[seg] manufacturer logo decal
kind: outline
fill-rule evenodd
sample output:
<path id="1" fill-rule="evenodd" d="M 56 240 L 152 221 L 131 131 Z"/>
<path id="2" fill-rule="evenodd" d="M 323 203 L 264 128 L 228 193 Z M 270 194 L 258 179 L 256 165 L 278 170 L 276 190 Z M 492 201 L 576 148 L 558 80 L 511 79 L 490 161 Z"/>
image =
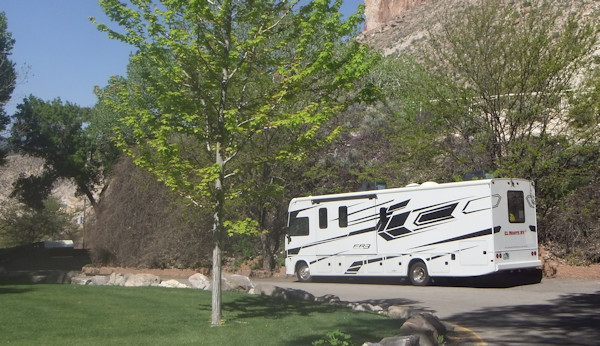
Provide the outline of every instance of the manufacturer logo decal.
<path id="1" fill-rule="evenodd" d="M 352 247 L 355 249 L 369 249 L 371 245 L 372 244 L 356 244 Z"/>

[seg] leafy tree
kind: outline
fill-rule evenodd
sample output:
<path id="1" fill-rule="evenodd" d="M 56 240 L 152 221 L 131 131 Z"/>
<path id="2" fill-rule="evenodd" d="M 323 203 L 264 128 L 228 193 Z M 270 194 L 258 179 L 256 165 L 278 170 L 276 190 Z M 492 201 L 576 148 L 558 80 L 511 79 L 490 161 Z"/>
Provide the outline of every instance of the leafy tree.
<path id="1" fill-rule="evenodd" d="M 443 19 L 441 29 L 432 31 L 421 55 L 425 66 L 434 74 L 433 83 L 420 84 L 428 98 L 427 110 L 444 120 L 446 138 L 454 148 L 461 147 L 460 143 L 469 144 L 460 151 L 454 151 L 455 158 L 467 169 L 488 169 L 506 175 L 518 175 L 535 179 L 540 177 L 539 167 L 555 158 L 554 154 L 564 149 L 560 138 L 567 138 L 571 135 L 569 113 L 563 108 L 570 95 L 584 93 L 585 84 L 579 82 L 580 76 L 588 74 L 593 67 L 591 51 L 598 41 L 597 15 L 584 16 L 583 11 L 570 11 L 549 1 L 540 0 L 521 3 L 496 1 L 490 2 L 464 3 L 464 9 Z"/>
<path id="2" fill-rule="evenodd" d="M 16 77 L 15 65 L 9 58 L 15 41 L 12 37 L 11 33 L 7 31 L 7 20 L 4 12 L 0 12 L 0 145 L 3 139 L 2 133 L 9 122 L 9 119 L 5 113 L 4 106 L 10 99 L 10 97 L 15 87 Z M 0 164 L 2 163 L 6 155 L 0 146 Z"/>
<path id="3" fill-rule="evenodd" d="M 144 76 L 145 84 L 132 88 L 114 78 L 107 89 L 112 94 L 101 96 L 122 118 L 126 132 L 118 131 L 117 142 L 142 166 L 196 205 L 213 209 L 213 301 L 212 326 L 221 325 L 221 243 L 224 231 L 225 202 L 240 193 L 232 178 L 252 167 L 255 148 L 249 147 L 253 139 L 266 133 L 288 131 L 295 136 L 271 155 L 277 159 L 301 157 L 304 148 L 318 138 L 327 141 L 335 131 L 320 132 L 327 120 L 344 107 L 346 100 L 337 90 L 353 88 L 353 82 L 368 70 L 365 60 L 367 49 L 348 37 L 355 32 L 362 16 L 354 15 L 343 21 L 338 11 L 342 1 L 317 0 L 297 9 L 297 1 L 187 1 L 164 0 L 157 4 L 149 0 L 135 0 L 130 8 L 116 0 L 104 0 L 100 2 L 108 17 L 121 26 L 123 31 L 114 30 L 103 24 L 98 24 L 99 29 L 108 33 L 109 37 L 121 40 L 137 47 L 139 51 L 133 60 L 144 61 L 155 66 L 154 72 Z M 346 49 L 335 48 L 343 43 Z M 230 224 L 233 229 L 245 228 Z"/>
<path id="4" fill-rule="evenodd" d="M 6 247 L 24 245 L 39 241 L 46 239 L 50 239 L 60 234 L 66 235 L 70 238 L 77 230 L 77 226 L 71 221 L 72 216 L 62 210 L 59 201 L 50 198 L 43 201 L 41 207 L 37 208 L 33 208 L 26 205 L 13 203 L 0 205 L 0 245 Z"/>
<path id="5" fill-rule="evenodd" d="M 431 29 L 429 38 L 419 43 L 418 56 L 414 58 L 399 57 L 398 68 L 391 68 L 387 75 L 396 76 L 381 87 L 387 95 L 403 95 L 386 99 L 388 112 L 395 114 L 390 128 L 401 133 L 404 157 L 410 157 L 410 153 L 418 153 L 439 167 L 432 171 L 443 177 L 460 176 L 468 171 L 482 170 L 505 176 L 522 176 L 538 181 L 541 212 L 577 184 L 588 182 L 597 144 L 597 127 L 577 127 L 577 121 L 594 122 L 593 80 L 597 80 L 592 53 L 598 37 L 597 15 L 577 10 L 575 3 L 555 7 L 553 2 L 540 0 L 522 3 L 501 1 L 493 2 L 460 2 L 458 7 L 462 10 L 449 12 L 440 21 L 440 26 Z"/>
<path id="6" fill-rule="evenodd" d="M 458 179 L 467 171 L 484 170 L 499 176 L 519 176 L 535 180 L 541 240 L 564 241 L 566 237 L 559 235 L 559 227 L 554 227 L 552 213 L 567 218 L 573 211 L 563 199 L 597 181 L 600 159 L 599 97 L 597 59 L 593 54 L 599 38 L 598 12 L 581 10 L 581 6 L 590 3 L 585 1 L 568 2 L 557 6 L 556 2 L 539 0 L 524 2 L 500 1 L 459 2 L 460 11 L 448 12 L 440 21 L 440 26 L 431 29 L 429 38 L 420 42 L 417 57 L 400 57 L 394 62 L 386 61 L 391 67 L 374 71 L 385 71 L 379 85 L 386 95 L 390 95 L 379 108 L 393 115 L 390 128 L 400 143 L 390 148 L 406 148 L 395 156 L 402 162 L 416 152 L 425 159 L 420 163 L 411 163 L 411 167 L 421 167 L 429 161 L 435 167 L 427 173 Z M 586 225 L 577 234 L 586 234 Z"/>
<path id="7" fill-rule="evenodd" d="M 60 99 L 47 102 L 30 95 L 18 106 L 13 118 L 14 123 L 11 132 L 11 143 L 24 154 L 39 157 L 45 159 L 45 170 L 43 175 L 39 177 L 22 176 L 16 183 L 14 195 L 19 197 L 21 201 L 33 206 L 40 203 L 48 194 L 54 181 L 59 178 L 72 179 L 81 193 L 85 194 L 92 206 L 96 207 L 97 203 L 93 193 L 94 187 L 102 181 L 102 170 L 106 152 L 101 152 L 91 137 L 86 134 L 84 127 L 90 118 L 90 109 L 77 106 L 68 102 L 63 103 Z"/>

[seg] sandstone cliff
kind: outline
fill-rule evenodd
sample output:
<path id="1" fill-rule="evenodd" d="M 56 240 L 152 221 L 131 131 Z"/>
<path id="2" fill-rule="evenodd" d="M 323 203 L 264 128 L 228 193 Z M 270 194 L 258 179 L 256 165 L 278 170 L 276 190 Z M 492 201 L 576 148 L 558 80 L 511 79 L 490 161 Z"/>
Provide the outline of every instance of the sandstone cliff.
<path id="1" fill-rule="evenodd" d="M 410 9 L 427 1 L 433 1 L 431 0 L 365 0 L 365 15 L 366 19 L 364 28 L 364 32 L 375 29 L 383 25 L 395 17 L 400 15 Z"/>
<path id="2" fill-rule="evenodd" d="M 13 188 L 13 184 L 20 175 L 37 175 L 41 174 L 44 168 L 44 163 L 42 159 L 34 157 L 16 154 L 12 154 L 7 157 L 7 161 L 5 165 L 0 166 L 0 204 L 10 202 L 9 197 Z M 78 196 L 76 186 L 68 180 L 64 179 L 60 179 L 53 187 L 51 195 L 59 200 L 62 205 L 66 207 L 66 211 L 71 213 L 82 214 L 84 203 L 84 197 Z M 89 213 L 89 203 L 87 203 Z"/>

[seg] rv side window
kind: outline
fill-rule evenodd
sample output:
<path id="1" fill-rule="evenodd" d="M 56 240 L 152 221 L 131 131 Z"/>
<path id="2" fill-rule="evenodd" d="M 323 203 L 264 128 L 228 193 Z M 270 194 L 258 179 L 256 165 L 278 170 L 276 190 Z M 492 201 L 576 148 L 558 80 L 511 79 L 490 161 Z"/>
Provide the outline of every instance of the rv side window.
<path id="1" fill-rule="evenodd" d="M 508 215 L 510 223 L 525 223 L 525 210 L 524 195 L 523 191 L 508 191 L 507 200 L 508 198 L 508 211 L 509 215 Z"/>
<path id="2" fill-rule="evenodd" d="M 327 208 L 320 208 L 319 211 L 319 228 L 322 229 L 326 229 L 327 227 Z"/>
<path id="3" fill-rule="evenodd" d="M 309 217 L 297 217 L 299 211 L 295 211 L 290 213 L 289 226 L 288 234 L 291 236 L 305 236 L 309 235 Z"/>
<path id="4" fill-rule="evenodd" d="M 348 215 L 347 206 L 340 206 L 339 209 L 339 226 L 340 228 L 344 228 L 348 226 Z"/>

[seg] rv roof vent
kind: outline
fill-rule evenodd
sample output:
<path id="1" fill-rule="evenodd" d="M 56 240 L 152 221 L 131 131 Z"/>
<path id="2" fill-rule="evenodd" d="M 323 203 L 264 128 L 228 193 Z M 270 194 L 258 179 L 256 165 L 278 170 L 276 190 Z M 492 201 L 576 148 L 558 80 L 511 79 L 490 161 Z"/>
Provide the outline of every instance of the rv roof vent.
<path id="1" fill-rule="evenodd" d="M 420 185 L 424 187 L 439 185 L 437 184 L 439 183 L 431 181 L 427 181 Z"/>
<path id="2" fill-rule="evenodd" d="M 416 183 L 410 183 L 405 186 L 406 187 L 417 187 L 421 185 L 417 183 Z"/>

